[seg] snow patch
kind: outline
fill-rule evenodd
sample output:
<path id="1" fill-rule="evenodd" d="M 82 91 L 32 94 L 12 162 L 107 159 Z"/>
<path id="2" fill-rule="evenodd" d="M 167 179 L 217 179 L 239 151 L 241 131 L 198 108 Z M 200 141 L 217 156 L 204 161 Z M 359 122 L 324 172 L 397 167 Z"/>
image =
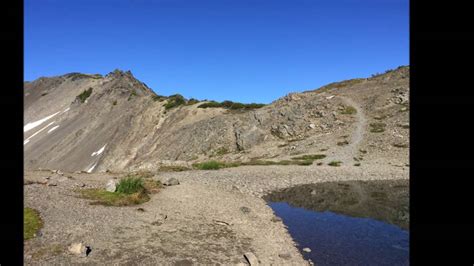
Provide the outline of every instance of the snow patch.
<path id="1" fill-rule="evenodd" d="M 61 112 L 57 112 L 53 114 L 42 119 L 38 120 L 34 122 L 29 123 L 24 126 L 24 132 L 26 132 L 42 124 L 46 121 L 57 115 L 57 114 Z"/>
<path id="2" fill-rule="evenodd" d="M 325 98 L 329 100 L 336 96 L 332 95 L 327 97 Z"/>
<path id="3" fill-rule="evenodd" d="M 49 130 L 48 130 L 47 134 L 48 132 L 48 134 L 53 131 L 59 127 L 59 125 L 55 126 Z"/>
<path id="4" fill-rule="evenodd" d="M 93 165 L 91 165 L 93 166 L 89 168 L 86 172 L 91 173 L 96 166 L 98 162 L 97 162 Z"/>
<path id="5" fill-rule="evenodd" d="M 104 150 L 107 144 L 105 144 L 102 148 L 97 151 L 92 153 L 91 156 L 93 156 L 100 155 Z"/>
<path id="6" fill-rule="evenodd" d="M 50 123 L 46 126 L 36 132 L 25 140 L 24 141 L 24 145 L 28 143 L 32 138 L 47 128 L 54 123 L 56 122 L 54 121 Z"/>

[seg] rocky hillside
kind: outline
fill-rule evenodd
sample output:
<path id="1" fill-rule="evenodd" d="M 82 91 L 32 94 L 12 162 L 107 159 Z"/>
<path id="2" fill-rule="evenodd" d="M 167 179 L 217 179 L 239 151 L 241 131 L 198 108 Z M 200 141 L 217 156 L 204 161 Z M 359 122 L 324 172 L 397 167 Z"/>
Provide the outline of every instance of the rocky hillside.
<path id="1" fill-rule="evenodd" d="M 370 78 L 355 79 L 331 84 L 315 90 L 301 93 L 292 93 L 261 108 L 232 110 L 228 108 L 198 108 L 204 102 L 188 101 L 180 105 L 177 97 L 159 97 L 143 83 L 134 78 L 131 72 L 114 71 L 104 76 L 73 73 L 51 78 L 41 78 L 24 84 L 24 131 L 25 169 L 30 170 L 41 168 L 94 172 L 111 171 L 124 171 L 142 169 L 155 170 L 164 165 L 178 165 L 189 166 L 193 163 L 211 159 L 232 162 L 245 162 L 256 158 L 276 161 L 285 160 L 297 155 L 314 154 L 323 154 L 327 157 L 321 162 L 340 161 L 346 165 L 363 164 L 381 164 L 404 165 L 408 163 L 409 103 L 409 67 L 402 67 Z"/>

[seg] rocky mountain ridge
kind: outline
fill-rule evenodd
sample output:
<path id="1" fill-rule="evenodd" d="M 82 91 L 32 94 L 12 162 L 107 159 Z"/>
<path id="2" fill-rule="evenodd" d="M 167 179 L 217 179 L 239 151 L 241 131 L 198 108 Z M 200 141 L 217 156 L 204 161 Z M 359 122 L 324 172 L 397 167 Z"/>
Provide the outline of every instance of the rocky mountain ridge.
<path id="1" fill-rule="evenodd" d="M 41 78 L 24 84 L 25 101 L 24 128 L 25 169 L 47 168 L 68 171 L 102 172 L 106 171 L 155 170 L 164 165 L 176 165 L 189 166 L 193 163 L 210 160 L 241 162 L 257 159 L 274 160 L 287 160 L 296 155 L 315 154 L 325 154 L 326 158 L 322 162 L 340 161 L 344 165 L 367 164 L 390 164 L 404 166 L 408 163 L 409 107 L 409 67 L 400 67 L 395 70 L 369 78 L 355 79 L 330 84 L 318 89 L 301 93 L 291 93 L 261 108 L 248 110 L 231 110 L 223 108 L 198 108 L 203 102 L 190 102 L 169 108 L 168 103 L 173 99 L 159 97 L 142 82 L 133 77 L 132 72 L 116 70 L 104 76 L 74 73 L 48 78 Z"/>

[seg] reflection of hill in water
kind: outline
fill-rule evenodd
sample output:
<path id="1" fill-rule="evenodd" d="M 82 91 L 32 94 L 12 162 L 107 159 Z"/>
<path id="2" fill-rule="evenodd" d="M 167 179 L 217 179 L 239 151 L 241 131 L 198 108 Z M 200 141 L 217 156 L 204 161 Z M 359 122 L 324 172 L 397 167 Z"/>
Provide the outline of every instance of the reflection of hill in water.
<path id="1" fill-rule="evenodd" d="M 351 181 L 301 185 L 277 191 L 265 196 L 265 200 L 272 202 L 286 202 L 293 206 L 318 211 L 330 211 L 356 217 L 360 217 L 371 218 L 399 226 L 408 231 L 409 219 L 409 180 L 377 180 L 375 181 Z"/>

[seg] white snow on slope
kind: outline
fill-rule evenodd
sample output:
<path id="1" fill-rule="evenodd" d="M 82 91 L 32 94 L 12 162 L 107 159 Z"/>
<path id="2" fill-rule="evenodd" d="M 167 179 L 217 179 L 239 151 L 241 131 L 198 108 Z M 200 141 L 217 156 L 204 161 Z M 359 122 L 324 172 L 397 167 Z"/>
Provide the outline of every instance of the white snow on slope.
<path id="1" fill-rule="evenodd" d="M 48 132 L 48 134 L 53 131 L 59 127 L 59 125 L 55 126 L 49 130 L 48 130 L 47 134 Z"/>
<path id="2" fill-rule="evenodd" d="M 53 114 L 42 119 L 38 120 L 34 122 L 29 123 L 24 126 L 24 132 L 26 132 L 40 125 L 46 121 L 53 117 L 59 113 L 61 112 L 57 112 Z"/>
<path id="3" fill-rule="evenodd" d="M 55 116 L 59 113 L 64 113 L 68 111 L 69 111 L 70 108 L 69 107 L 62 111 L 62 112 L 60 111 L 53 114 L 42 119 L 29 123 L 24 126 L 24 133 L 42 124 L 46 121 Z"/>
<path id="4" fill-rule="evenodd" d="M 91 156 L 100 155 L 104 150 L 107 144 L 105 144 L 102 148 L 97 151 L 92 153 Z"/>
<path id="5" fill-rule="evenodd" d="M 56 122 L 54 121 L 50 123 L 46 126 L 36 132 L 25 140 L 24 141 L 24 145 L 28 143 L 31 139 L 32 138 L 47 128 L 54 123 Z"/>
<path id="6" fill-rule="evenodd" d="M 91 165 L 93 166 L 86 171 L 86 172 L 91 173 L 96 166 L 98 162 L 97 162 L 93 165 Z"/>

